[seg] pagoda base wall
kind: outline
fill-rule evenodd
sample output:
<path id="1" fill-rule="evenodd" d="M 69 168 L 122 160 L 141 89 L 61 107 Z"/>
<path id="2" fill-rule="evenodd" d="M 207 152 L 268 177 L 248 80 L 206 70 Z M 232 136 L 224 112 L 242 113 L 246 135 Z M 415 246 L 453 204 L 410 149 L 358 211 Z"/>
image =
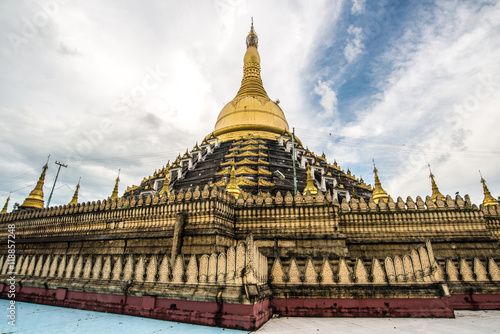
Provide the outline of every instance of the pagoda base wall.
<path id="1" fill-rule="evenodd" d="M 154 296 L 132 296 L 82 291 L 73 291 L 65 289 L 55 289 L 36 287 L 16 286 L 16 301 L 21 301 L 56 306 L 144 317 L 202 325 L 247 330 L 256 330 L 269 320 L 272 313 L 269 299 L 250 304 L 225 303 L 221 301 L 203 301 L 159 298 Z M 9 287 L 4 284 L 0 284 L 0 298 L 6 299 Z"/>
<path id="2" fill-rule="evenodd" d="M 500 294 L 455 294 L 450 297 L 449 302 L 450 306 L 454 309 L 459 310 L 500 310 Z"/>
<path id="3" fill-rule="evenodd" d="M 273 313 L 281 316 L 304 317 L 406 317 L 419 318 L 423 317 L 444 318 L 454 318 L 453 308 L 449 305 L 449 298 L 273 298 L 271 302 Z"/>

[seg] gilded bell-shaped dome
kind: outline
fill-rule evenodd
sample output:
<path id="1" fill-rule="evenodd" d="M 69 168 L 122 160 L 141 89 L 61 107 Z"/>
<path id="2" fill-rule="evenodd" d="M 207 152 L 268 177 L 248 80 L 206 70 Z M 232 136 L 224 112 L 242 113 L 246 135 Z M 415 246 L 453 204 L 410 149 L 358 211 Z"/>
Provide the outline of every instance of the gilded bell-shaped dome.
<path id="1" fill-rule="evenodd" d="M 251 30 L 246 39 L 247 49 L 244 58 L 244 73 L 240 88 L 235 98 L 222 109 L 215 124 L 214 135 L 222 140 L 235 139 L 251 136 L 273 139 L 278 135 L 282 134 L 289 129 L 288 123 L 282 110 L 277 104 L 269 98 L 264 88 L 260 74 L 260 56 L 257 49 L 258 45 L 258 37 L 254 30 L 252 22 Z"/>

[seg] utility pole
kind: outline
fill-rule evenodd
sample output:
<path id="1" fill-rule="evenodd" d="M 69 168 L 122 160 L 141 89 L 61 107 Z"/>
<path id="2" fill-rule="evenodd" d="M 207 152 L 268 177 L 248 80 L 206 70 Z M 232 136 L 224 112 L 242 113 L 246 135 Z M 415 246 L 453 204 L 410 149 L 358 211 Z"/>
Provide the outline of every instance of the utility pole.
<path id="1" fill-rule="evenodd" d="M 293 172 L 294 190 L 294 197 L 297 193 L 297 185 L 296 172 L 296 168 L 295 163 L 296 165 L 295 148 L 295 144 L 294 140 L 295 134 L 295 129 L 293 126 L 292 139 L 292 149 L 293 167 Z"/>
<path id="2" fill-rule="evenodd" d="M 58 177 L 61 167 L 63 167 L 67 168 L 67 165 L 56 161 L 55 164 L 59 166 L 58 169 L 54 182 L 47 204 L 47 208 L 48 208 L 52 197 L 53 193 Z"/>

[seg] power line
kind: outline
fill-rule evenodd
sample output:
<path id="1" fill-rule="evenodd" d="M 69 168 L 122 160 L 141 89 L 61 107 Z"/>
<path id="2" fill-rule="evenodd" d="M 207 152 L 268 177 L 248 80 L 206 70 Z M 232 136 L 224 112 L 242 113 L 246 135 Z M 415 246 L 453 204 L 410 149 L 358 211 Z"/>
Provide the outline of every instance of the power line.
<path id="1" fill-rule="evenodd" d="M 466 157 L 500 158 L 500 152 L 470 151 L 454 152 L 447 148 L 431 147 L 421 145 L 403 144 L 397 144 L 363 138 L 358 138 L 336 135 L 329 133 L 321 133 L 305 129 L 299 129 L 306 133 L 300 137 L 309 138 L 317 141 L 330 143 L 333 142 L 341 145 L 353 147 L 360 147 L 368 149 L 374 149 L 395 152 L 409 152 L 420 151 L 434 155 L 448 154 L 453 156 Z M 365 142 L 368 144 L 363 144 L 360 142 Z M 336 143 L 335 139 L 339 140 Z"/>

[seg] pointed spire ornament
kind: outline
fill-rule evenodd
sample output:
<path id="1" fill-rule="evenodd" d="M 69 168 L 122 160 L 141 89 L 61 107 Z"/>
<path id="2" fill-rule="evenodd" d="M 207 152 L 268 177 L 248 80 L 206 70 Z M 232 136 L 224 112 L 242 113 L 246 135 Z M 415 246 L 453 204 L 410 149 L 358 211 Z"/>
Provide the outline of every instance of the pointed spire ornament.
<path id="1" fill-rule="evenodd" d="M 236 198 L 238 198 L 239 193 L 240 195 L 241 190 L 237 184 L 235 168 L 234 161 L 233 162 L 231 170 L 230 179 L 230 180 L 226 187 L 227 192 L 234 196 Z"/>
<path id="2" fill-rule="evenodd" d="M 479 170 L 479 172 L 481 176 L 481 182 L 483 185 L 483 191 L 484 195 L 483 204 L 485 207 L 490 206 L 494 206 L 499 205 L 499 203 L 491 194 L 489 190 L 486 185 L 486 182 L 482 176 L 481 172 Z"/>
<path id="3" fill-rule="evenodd" d="M 252 21 L 251 28 L 246 40 L 247 50 L 244 57 L 244 74 L 241 85 L 236 97 L 247 96 L 259 96 L 269 100 L 269 98 L 266 91 L 265 91 L 261 77 L 260 56 L 258 50 L 258 37 L 253 26 L 253 18 Z"/>
<path id="4" fill-rule="evenodd" d="M 378 172 L 373 159 L 375 183 L 375 188 L 372 194 L 372 195 L 374 202 L 378 204 L 381 199 L 384 203 L 387 203 L 389 198 L 389 197 L 386 191 L 382 188 L 381 183 L 378 176 Z"/>
<path id="5" fill-rule="evenodd" d="M 167 169 L 165 173 L 165 177 L 162 189 L 160 190 L 159 195 L 162 196 L 164 192 L 165 194 L 166 192 L 167 199 L 170 195 L 169 186 L 169 170 Z"/>
<path id="6" fill-rule="evenodd" d="M 319 192 L 314 184 L 314 183 L 311 171 L 311 167 L 308 163 L 307 166 L 307 183 L 303 192 L 304 196 L 308 190 L 312 196 L 314 196 Z"/>
<path id="7" fill-rule="evenodd" d="M 428 164 L 430 174 L 429 176 L 431 180 L 432 189 L 432 193 L 431 198 L 433 202 L 436 202 L 438 198 L 439 198 L 444 201 L 445 201 L 446 197 L 442 194 L 440 192 L 436 183 L 434 179 L 434 175 L 433 175 L 429 163 L 429 166 Z"/>
<path id="8" fill-rule="evenodd" d="M 258 49 L 258 37 L 254 29 L 252 20 L 251 28 L 245 40 L 247 48 L 243 60 L 243 76 L 239 90 L 233 100 L 226 104 L 219 114 L 215 126 L 214 131 L 203 140 L 208 142 L 212 137 L 223 141 L 229 139 L 252 138 L 258 137 L 270 139 L 275 139 L 276 135 L 281 135 L 285 131 L 289 131 L 289 127 L 284 113 L 277 103 L 271 100 L 264 88 L 261 76 L 261 60 Z"/>
<path id="9" fill-rule="evenodd" d="M 120 179 L 119 177 L 121 169 L 119 169 L 118 177 L 116 179 L 115 185 L 111 196 L 108 198 L 112 200 L 118 198 L 118 186 Z"/>
<path id="10" fill-rule="evenodd" d="M 9 197 L 8 197 L 4 206 L 1 212 L 0 213 L 0 214 L 4 214 L 7 213 L 8 205 L 8 204 L 10 200 L 10 195 L 9 193 Z"/>
<path id="11" fill-rule="evenodd" d="M 20 209 L 28 209 L 30 208 L 43 209 L 44 203 L 43 196 L 44 198 L 43 188 L 45 179 L 46 171 L 48 168 L 48 159 L 47 162 L 43 167 L 43 170 L 37 183 L 35 187 L 28 196 L 20 207 Z"/>
<path id="12" fill-rule="evenodd" d="M 69 203 L 68 205 L 73 205 L 78 204 L 78 194 L 80 186 L 80 182 L 81 178 L 80 177 L 78 184 L 77 184 L 75 192 L 72 199 Z"/>

